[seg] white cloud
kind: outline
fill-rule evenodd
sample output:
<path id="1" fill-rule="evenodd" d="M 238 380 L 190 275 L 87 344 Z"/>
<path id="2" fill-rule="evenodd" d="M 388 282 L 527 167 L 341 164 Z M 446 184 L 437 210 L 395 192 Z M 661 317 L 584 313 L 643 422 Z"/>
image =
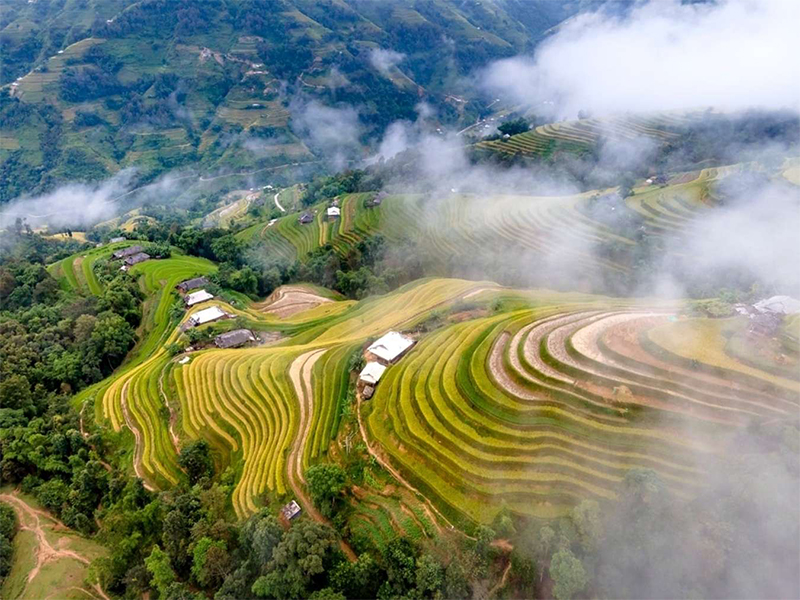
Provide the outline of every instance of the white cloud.
<path id="1" fill-rule="evenodd" d="M 389 71 L 398 64 L 405 58 L 405 54 L 388 49 L 376 48 L 370 52 L 369 57 L 370 62 L 382 75 L 388 75 Z"/>
<path id="2" fill-rule="evenodd" d="M 517 57 L 496 62 L 483 73 L 485 86 L 494 93 L 503 93 L 512 100 L 561 118 L 573 118 L 581 108 L 599 114 L 618 112 L 680 109 L 710 106 L 733 110 L 753 107 L 800 109 L 800 3 L 796 0 L 723 0 L 717 3 L 682 4 L 675 0 L 652 0 L 632 9 L 625 18 L 601 12 L 583 14 L 566 23 L 554 36 L 540 46 L 533 57 Z"/>
<path id="3" fill-rule="evenodd" d="M 306 103 L 296 102 L 291 106 L 292 118 L 292 128 L 297 135 L 307 141 L 312 148 L 323 153 L 326 160 L 338 169 L 343 168 L 349 160 L 353 159 L 359 155 L 361 151 L 360 137 L 362 133 L 362 128 L 357 110 L 352 107 L 335 108 L 325 105 L 315 100 Z"/>

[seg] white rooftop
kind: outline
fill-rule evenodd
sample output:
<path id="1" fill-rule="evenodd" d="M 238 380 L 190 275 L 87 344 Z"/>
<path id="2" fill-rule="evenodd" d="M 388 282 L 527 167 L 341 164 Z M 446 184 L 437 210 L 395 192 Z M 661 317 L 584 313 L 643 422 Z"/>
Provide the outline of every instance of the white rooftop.
<path id="1" fill-rule="evenodd" d="M 214 296 L 205 290 L 202 289 L 186 295 L 185 299 L 187 306 L 192 306 L 209 300 L 214 298 Z"/>
<path id="2" fill-rule="evenodd" d="M 328 207 L 327 214 L 329 216 L 340 216 L 340 208 L 335 206 Z"/>
<path id="3" fill-rule="evenodd" d="M 190 317 L 195 324 L 199 325 L 213 321 L 226 316 L 225 312 L 215 305 L 197 312 Z"/>
<path id="4" fill-rule="evenodd" d="M 359 374 L 359 379 L 364 382 L 371 385 L 375 385 L 380 379 L 387 367 L 377 362 L 373 361 L 366 364 L 366 365 Z"/>
<path id="5" fill-rule="evenodd" d="M 373 343 L 368 349 L 369 352 L 387 362 L 392 362 L 414 344 L 414 340 L 394 331 L 390 331 Z"/>
<path id="6" fill-rule="evenodd" d="M 800 301 L 789 296 L 782 295 L 764 299 L 754 304 L 754 308 L 761 312 L 770 312 L 784 314 L 792 314 L 800 312 Z"/>

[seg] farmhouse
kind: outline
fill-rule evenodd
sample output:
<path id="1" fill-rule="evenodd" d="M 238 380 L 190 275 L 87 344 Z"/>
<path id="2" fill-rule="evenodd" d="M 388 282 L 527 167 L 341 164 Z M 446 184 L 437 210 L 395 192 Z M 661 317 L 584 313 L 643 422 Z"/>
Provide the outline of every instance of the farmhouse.
<path id="1" fill-rule="evenodd" d="M 299 218 L 298 220 L 300 224 L 308 224 L 312 222 L 314 218 L 313 219 L 313 215 L 309 212 L 304 212 Z"/>
<path id="2" fill-rule="evenodd" d="M 138 245 L 134 245 L 117 251 L 113 253 L 113 258 L 117 259 L 121 259 L 129 256 L 134 255 L 143 251 L 142 247 Z"/>
<path id="3" fill-rule="evenodd" d="M 788 315 L 800 312 L 800 301 L 788 296 L 780 295 L 764 299 L 754 304 L 754 308 L 761 313 L 772 313 Z"/>
<path id="4" fill-rule="evenodd" d="M 150 259 L 151 258 L 149 254 L 143 252 L 139 252 L 125 258 L 124 263 L 126 266 L 130 267 Z"/>
<path id="5" fill-rule="evenodd" d="M 203 302 L 210 300 L 214 298 L 214 296 L 205 290 L 198 290 L 198 291 L 187 294 L 184 298 L 187 308 Z"/>
<path id="6" fill-rule="evenodd" d="M 375 361 L 367 363 L 360 373 L 359 376 L 359 381 L 367 386 L 375 386 L 381 378 L 387 367 Z"/>
<path id="7" fill-rule="evenodd" d="M 238 329 L 218 335 L 215 339 L 215 343 L 218 348 L 226 349 L 240 346 L 248 342 L 255 341 L 255 338 L 251 331 L 247 329 Z"/>
<path id="8" fill-rule="evenodd" d="M 281 514 L 287 521 L 293 519 L 298 516 L 301 512 L 301 508 L 298 503 L 294 500 L 293 500 L 281 508 Z"/>
<path id="9" fill-rule="evenodd" d="M 183 281 L 176 285 L 176 289 L 184 293 L 188 292 L 190 290 L 202 287 L 209 284 L 208 278 L 203 277 L 197 277 Z"/>
<path id="10" fill-rule="evenodd" d="M 215 321 L 221 318 L 224 318 L 230 316 L 217 306 L 215 305 L 197 312 L 190 316 L 186 323 L 191 327 L 196 326 Z"/>
<path id="11" fill-rule="evenodd" d="M 109 242 L 110 243 L 116 243 L 125 241 L 126 238 L 122 236 L 117 236 L 119 237 L 112 237 Z"/>
<path id="12" fill-rule="evenodd" d="M 366 201 L 366 208 L 372 207 L 376 207 L 381 205 L 383 200 L 387 195 L 385 191 L 380 191 L 374 198 L 370 200 Z"/>
<path id="13" fill-rule="evenodd" d="M 367 351 L 378 359 L 378 361 L 385 365 L 391 364 L 400 358 L 409 349 L 414 345 L 414 340 L 395 331 L 390 331 L 376 341 L 369 347 Z"/>
<path id="14" fill-rule="evenodd" d="M 339 217 L 340 215 L 340 208 L 336 206 L 331 206 L 327 208 L 327 217 L 330 219 L 334 219 Z"/>

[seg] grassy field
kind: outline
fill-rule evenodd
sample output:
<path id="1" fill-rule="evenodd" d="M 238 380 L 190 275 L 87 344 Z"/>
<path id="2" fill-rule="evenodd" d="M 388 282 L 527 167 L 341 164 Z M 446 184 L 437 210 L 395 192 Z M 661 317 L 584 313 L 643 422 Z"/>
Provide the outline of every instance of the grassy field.
<path id="1" fill-rule="evenodd" d="M 91 579 L 89 563 L 103 555 L 107 551 L 98 543 L 85 539 L 62 525 L 45 511 L 33 498 L 4 487 L 0 492 L 0 500 L 12 506 L 17 513 L 20 529 L 15 537 L 13 547 L 13 564 L 0 593 L 3 600 L 38 600 L 44 598 L 57 598 L 80 600 L 91 598 L 107 598 Z"/>

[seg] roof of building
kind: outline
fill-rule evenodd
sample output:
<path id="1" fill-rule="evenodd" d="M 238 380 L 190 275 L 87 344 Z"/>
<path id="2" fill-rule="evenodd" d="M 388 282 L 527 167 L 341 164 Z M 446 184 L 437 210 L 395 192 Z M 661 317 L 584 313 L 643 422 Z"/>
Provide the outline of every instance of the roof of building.
<path id="1" fill-rule="evenodd" d="M 238 329 L 218 335 L 215 339 L 215 344 L 220 348 L 229 348 L 236 347 L 251 341 L 255 341 L 255 338 L 250 330 L 246 329 Z"/>
<path id="2" fill-rule="evenodd" d="M 394 331 L 390 331 L 373 343 L 368 349 L 368 351 L 384 361 L 391 362 L 398 358 L 398 357 L 414 344 L 414 340 Z"/>
<path id="3" fill-rule="evenodd" d="M 122 236 L 120 236 L 116 237 L 110 238 L 110 243 L 115 243 L 125 241 L 126 238 Z"/>
<path id="4" fill-rule="evenodd" d="M 360 380 L 368 384 L 375 385 L 381 378 L 387 367 L 377 362 L 373 361 L 374 362 L 368 362 L 359 375 Z"/>
<path id="5" fill-rule="evenodd" d="M 134 254 L 127 257 L 124 261 L 126 265 L 132 266 L 138 264 L 147 260 L 151 258 L 149 254 L 143 252 L 139 252 Z"/>
<path id="6" fill-rule="evenodd" d="M 300 514 L 301 508 L 298 503 L 294 500 L 285 505 L 281 509 L 281 514 L 288 520 L 293 518 Z"/>
<path id="7" fill-rule="evenodd" d="M 327 210 L 327 215 L 330 216 L 340 216 L 340 208 L 336 206 L 329 206 Z"/>
<path id="8" fill-rule="evenodd" d="M 199 325 L 216 320 L 228 315 L 218 306 L 215 305 L 210 307 L 200 310 L 192 315 L 190 318 L 196 325 Z"/>
<path id="9" fill-rule="evenodd" d="M 214 298 L 214 296 L 205 290 L 205 289 L 190 293 L 185 296 L 185 301 L 187 306 L 191 306 L 210 300 Z"/>
<path id="10" fill-rule="evenodd" d="M 201 287 L 210 283 L 206 277 L 197 277 L 195 278 L 189 279 L 181 282 L 175 286 L 179 289 L 186 291 L 197 288 Z"/>
<path id="11" fill-rule="evenodd" d="M 299 218 L 299 222 L 302 223 L 309 223 L 313 221 L 313 215 L 308 212 L 304 212 Z"/>
<path id="12" fill-rule="evenodd" d="M 136 245 L 118 250 L 113 253 L 114 258 L 122 258 L 136 254 L 142 252 L 143 248 L 139 245 Z"/>
<path id="13" fill-rule="evenodd" d="M 784 314 L 792 314 L 800 312 L 800 301 L 789 296 L 784 295 L 780 295 L 764 299 L 754 304 L 754 308 L 761 312 L 768 312 Z"/>

